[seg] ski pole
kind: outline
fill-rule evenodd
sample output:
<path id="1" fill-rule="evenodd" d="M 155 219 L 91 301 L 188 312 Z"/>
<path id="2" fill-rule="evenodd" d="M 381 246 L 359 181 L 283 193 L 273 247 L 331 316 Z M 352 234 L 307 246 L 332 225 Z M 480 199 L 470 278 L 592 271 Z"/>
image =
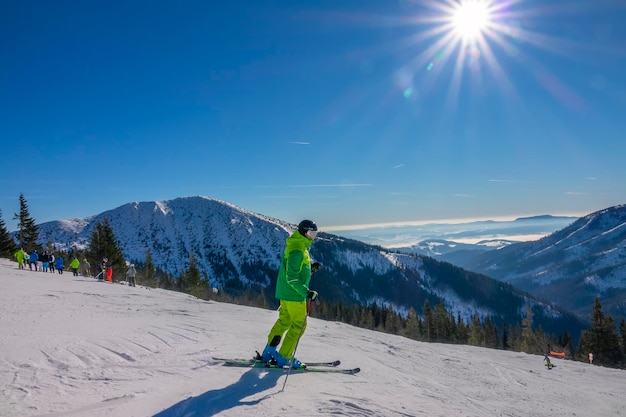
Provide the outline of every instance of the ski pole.
<path id="1" fill-rule="evenodd" d="M 305 328 L 307 324 L 307 320 L 313 303 L 313 299 L 309 299 L 307 305 L 305 318 L 296 343 L 292 357 L 289 363 L 289 367 L 284 381 L 283 386 L 280 392 L 283 392 L 285 388 L 287 380 L 290 374 L 295 356 L 299 342 L 303 334 Z"/>

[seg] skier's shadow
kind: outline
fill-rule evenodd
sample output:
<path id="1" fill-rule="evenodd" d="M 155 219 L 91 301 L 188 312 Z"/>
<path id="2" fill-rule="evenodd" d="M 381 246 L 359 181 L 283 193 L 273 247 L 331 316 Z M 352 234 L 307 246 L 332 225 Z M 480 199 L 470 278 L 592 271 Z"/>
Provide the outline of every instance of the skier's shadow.
<path id="1" fill-rule="evenodd" d="M 238 381 L 224 388 L 208 391 L 196 397 L 190 397 L 154 415 L 153 417 L 168 417 L 191 416 L 205 417 L 212 416 L 229 409 L 244 405 L 255 405 L 275 394 L 276 392 L 268 394 L 258 399 L 247 401 L 243 401 L 243 399 L 257 393 L 263 392 L 276 386 L 279 378 L 285 374 L 282 372 L 271 372 L 261 369 L 251 369 L 243 374 Z"/>

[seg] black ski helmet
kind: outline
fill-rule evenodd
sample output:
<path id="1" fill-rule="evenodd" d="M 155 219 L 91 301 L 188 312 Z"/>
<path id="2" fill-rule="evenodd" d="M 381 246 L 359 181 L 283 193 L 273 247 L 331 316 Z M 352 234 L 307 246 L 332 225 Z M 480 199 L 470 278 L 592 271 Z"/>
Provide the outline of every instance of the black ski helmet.
<path id="1" fill-rule="evenodd" d="M 317 227 L 316 223 L 310 220 L 303 220 L 299 223 L 298 228 L 298 230 L 301 235 L 306 237 L 306 232 L 310 230 L 317 231 Z"/>

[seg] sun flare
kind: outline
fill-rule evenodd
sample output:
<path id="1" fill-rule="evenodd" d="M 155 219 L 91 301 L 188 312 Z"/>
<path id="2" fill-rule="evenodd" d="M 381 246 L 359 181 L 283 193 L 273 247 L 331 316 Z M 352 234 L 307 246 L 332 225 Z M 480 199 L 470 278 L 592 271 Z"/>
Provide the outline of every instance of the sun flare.
<path id="1" fill-rule="evenodd" d="M 471 41 L 480 36 L 488 27 L 490 23 L 490 13 L 489 2 L 485 0 L 462 0 L 455 9 L 452 18 L 452 22 L 456 33 L 465 41 Z"/>
<path id="2" fill-rule="evenodd" d="M 393 92 L 401 94 L 407 103 L 422 103 L 423 98 L 436 93 L 445 95 L 445 108 L 455 109 L 470 95 L 484 97 L 495 92 L 502 94 L 508 102 L 519 102 L 521 96 L 514 82 L 514 69 L 526 69 L 537 83 L 562 104 L 582 112 L 586 104 L 577 92 L 560 81 L 558 74 L 551 73 L 537 56 L 535 51 L 579 58 L 578 50 L 582 48 L 593 53 L 598 49 L 594 42 L 587 44 L 557 34 L 547 23 L 550 19 L 557 21 L 571 11 L 567 1 L 557 6 L 523 0 L 414 0 L 410 2 L 424 5 L 424 9 L 396 23 L 416 27 L 416 31 L 399 42 L 400 47 L 415 48 L 415 54 L 396 71 L 394 79 L 397 89 Z M 595 10 L 590 4 L 589 10 Z"/>

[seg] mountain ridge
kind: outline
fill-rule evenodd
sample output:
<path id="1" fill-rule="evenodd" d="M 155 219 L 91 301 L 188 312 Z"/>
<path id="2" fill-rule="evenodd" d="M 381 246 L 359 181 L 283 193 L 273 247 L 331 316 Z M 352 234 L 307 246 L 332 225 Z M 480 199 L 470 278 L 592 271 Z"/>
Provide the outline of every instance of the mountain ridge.
<path id="1" fill-rule="evenodd" d="M 156 202 L 138 202 L 130 203 L 88 218 L 49 222 L 40 225 L 40 243 L 50 242 L 60 249 L 85 248 L 95 225 L 106 217 L 127 260 L 142 261 L 149 249 L 155 265 L 176 275 L 187 269 L 191 252 L 198 266 L 211 286 L 224 289 L 250 288 L 254 287 L 272 292 L 285 239 L 296 226 L 283 221 L 249 211 L 225 202 L 207 197 L 196 196 Z M 448 309 L 468 321 L 476 313 L 482 318 L 490 316 L 516 324 L 522 317 L 528 304 L 535 309 L 536 318 L 543 320 L 545 329 L 565 328 L 573 334 L 584 325 L 566 313 L 498 281 L 429 258 L 396 252 L 348 238 L 321 232 L 311 250 L 312 257 L 325 265 L 315 276 L 314 287 L 327 299 L 346 303 L 379 304 L 390 305 L 400 312 L 407 312 L 411 307 L 420 312 L 426 299 L 433 306 L 444 300 Z"/>
<path id="2" fill-rule="evenodd" d="M 626 205 L 619 205 L 597 211 L 581 218 L 567 227 L 536 241 L 516 243 L 503 248 L 482 253 L 473 258 L 459 263 L 461 267 L 505 281 L 536 296 L 555 301 L 566 309 L 584 317 L 589 315 L 594 298 L 598 295 L 606 312 L 617 317 L 626 317 Z"/>

